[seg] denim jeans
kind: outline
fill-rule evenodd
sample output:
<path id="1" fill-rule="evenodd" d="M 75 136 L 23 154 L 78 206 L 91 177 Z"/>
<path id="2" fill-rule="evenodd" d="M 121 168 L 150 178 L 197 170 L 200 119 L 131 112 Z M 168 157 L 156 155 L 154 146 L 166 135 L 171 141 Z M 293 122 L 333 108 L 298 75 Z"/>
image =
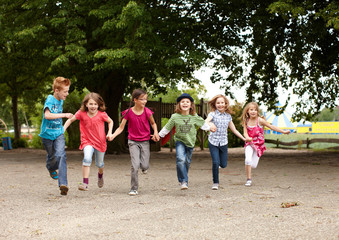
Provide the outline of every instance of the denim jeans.
<path id="1" fill-rule="evenodd" d="M 68 185 L 67 178 L 67 167 L 65 147 L 65 141 L 64 134 L 62 134 L 59 136 L 54 140 L 47 139 L 43 138 L 41 138 L 43 144 L 47 152 L 46 168 L 50 171 L 54 171 L 59 169 L 58 176 L 58 180 L 59 186 L 62 185 Z"/>
<path id="2" fill-rule="evenodd" d="M 90 167 L 92 162 L 93 152 L 95 155 L 95 162 L 97 167 L 99 168 L 103 168 L 104 166 L 104 158 L 105 152 L 101 152 L 97 150 L 90 145 L 88 145 L 83 148 L 84 156 L 83 163 L 83 167 L 84 166 Z"/>
<path id="3" fill-rule="evenodd" d="M 193 150 L 193 148 L 188 147 L 183 143 L 179 141 L 177 141 L 175 142 L 176 152 L 176 157 L 177 175 L 179 183 L 186 182 L 188 183 L 188 173 L 191 161 L 192 154 Z"/>
<path id="4" fill-rule="evenodd" d="M 208 144 L 210 152 L 212 159 L 212 167 L 213 179 L 213 183 L 219 183 L 219 166 L 224 169 L 227 165 L 228 149 L 228 145 L 220 146 L 216 146 L 208 142 Z"/>

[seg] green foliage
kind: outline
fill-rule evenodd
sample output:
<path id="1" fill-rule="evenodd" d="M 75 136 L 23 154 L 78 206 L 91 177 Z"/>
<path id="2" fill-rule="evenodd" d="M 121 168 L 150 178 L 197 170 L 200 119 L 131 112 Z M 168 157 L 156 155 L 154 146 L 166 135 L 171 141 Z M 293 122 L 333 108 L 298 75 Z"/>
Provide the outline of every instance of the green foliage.
<path id="1" fill-rule="evenodd" d="M 72 113 L 74 114 L 80 109 L 82 101 L 85 96 L 85 95 L 90 92 L 86 89 L 85 88 L 82 92 L 76 90 L 71 93 L 64 102 L 64 104 L 63 109 L 65 113 Z M 67 129 L 67 134 L 65 135 L 66 139 L 66 145 L 71 149 L 78 149 L 80 145 L 80 136 L 79 121 L 74 121 Z M 65 122 L 68 119 L 64 119 Z"/>
<path id="2" fill-rule="evenodd" d="M 315 117 L 315 121 L 339 121 L 339 107 L 334 108 L 336 109 L 329 109 L 325 108 L 316 116 Z"/>
<path id="3" fill-rule="evenodd" d="M 241 124 L 241 117 L 243 106 L 244 105 L 240 103 L 236 101 L 235 100 L 235 104 L 231 106 L 231 110 L 232 109 L 234 113 L 232 116 L 232 121 L 239 132 L 243 134 L 243 128 Z M 229 128 L 228 130 L 228 147 L 232 148 L 233 147 L 239 147 L 244 146 L 244 144 L 243 140 L 239 139 Z"/>
<path id="4" fill-rule="evenodd" d="M 44 149 L 44 147 L 42 143 L 41 138 L 39 135 L 39 133 L 35 133 L 34 135 L 33 133 L 33 137 L 32 140 L 28 142 L 28 146 L 31 148 L 40 149 Z"/>
<path id="5" fill-rule="evenodd" d="M 279 140 L 280 141 L 287 142 L 291 142 L 301 140 L 311 139 L 322 138 L 330 138 L 339 139 L 339 135 L 337 134 L 298 134 L 294 133 L 292 134 L 287 135 L 275 134 L 265 134 L 265 139 Z M 338 147 L 338 144 L 334 143 L 313 143 L 309 145 L 311 149 L 324 149 L 332 147 Z M 302 144 L 302 145 L 291 146 L 290 148 L 306 148 L 306 144 Z M 273 148 L 277 146 L 274 144 L 265 143 L 266 147 Z"/>
<path id="6" fill-rule="evenodd" d="M 208 45 L 216 50 L 218 56 L 214 62 L 214 68 L 228 73 L 224 74 L 217 71 L 212 76 L 212 82 L 220 81 L 224 83 L 226 95 L 231 95 L 230 86 L 246 87 L 247 101 L 256 101 L 267 106 L 269 111 L 274 109 L 278 99 L 278 89 L 282 88 L 286 90 L 290 89 L 295 94 L 299 96 L 299 100 L 296 104 L 296 111 L 293 117 L 299 120 L 303 117 L 309 120 L 325 106 L 329 108 L 335 107 L 339 92 L 338 69 L 339 57 L 338 53 L 339 45 L 338 40 L 339 36 L 338 25 L 339 6 L 338 1 L 323 1 L 307 0 L 301 1 L 279 0 L 263 0 L 259 1 L 227 1 L 213 5 L 214 14 L 221 20 L 215 23 L 215 29 L 220 29 L 215 38 L 219 39 L 233 30 L 235 35 L 233 41 L 223 40 L 224 47 L 220 46 L 219 42 Z M 221 26 L 229 26 L 224 31 Z M 288 96 L 287 103 L 289 102 L 290 96 Z"/>
<path id="7" fill-rule="evenodd" d="M 17 139 L 13 138 L 11 139 L 12 143 L 12 147 L 15 148 L 24 148 L 28 147 L 28 142 L 26 141 L 29 141 L 25 138 L 21 138 Z"/>

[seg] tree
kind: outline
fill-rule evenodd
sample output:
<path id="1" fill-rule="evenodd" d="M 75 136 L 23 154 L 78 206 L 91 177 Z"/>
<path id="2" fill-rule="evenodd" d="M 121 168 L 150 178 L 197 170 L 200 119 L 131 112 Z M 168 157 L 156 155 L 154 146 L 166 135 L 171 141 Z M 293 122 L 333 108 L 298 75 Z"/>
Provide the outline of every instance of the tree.
<path id="1" fill-rule="evenodd" d="M 155 94 L 165 90 L 168 86 L 173 87 L 183 80 L 188 83 L 197 81 L 193 76 L 193 72 L 201 66 L 210 54 L 207 49 L 202 47 L 199 37 L 201 27 L 187 1 L 128 1 L 80 0 L 75 2 L 71 1 L 61 1 L 55 2 L 55 8 L 48 8 L 46 18 L 48 31 L 52 34 L 54 40 L 50 42 L 50 46 L 44 52 L 54 59 L 51 65 L 53 72 L 72 78 L 78 88 L 86 87 L 91 91 L 98 92 L 105 100 L 108 107 L 107 111 L 117 125 L 119 103 L 124 95 L 131 93 L 133 89 L 144 86 L 153 90 Z M 40 8 L 45 8 L 45 4 L 40 4 Z M 109 151 L 113 150 L 109 145 Z"/>
<path id="2" fill-rule="evenodd" d="M 339 107 L 337 107 L 333 109 L 324 108 L 319 114 L 315 116 L 315 121 L 339 121 Z"/>
<path id="3" fill-rule="evenodd" d="M 0 94 L 2 98 L 11 98 L 11 112 L 15 134 L 15 140 L 19 140 L 20 136 L 20 124 L 18 112 L 18 105 L 21 100 L 27 105 L 34 105 L 41 91 L 44 86 L 44 82 L 48 73 L 49 64 L 42 52 L 44 51 L 47 35 L 40 19 L 41 15 L 41 10 L 35 8 L 36 11 L 29 11 L 25 2 L 15 1 L 1 0 L 0 15 L 0 87 L 1 89 Z"/>
<path id="4" fill-rule="evenodd" d="M 213 82 L 224 81 L 227 94 L 231 94 L 229 90 L 230 86 L 246 87 L 246 94 L 249 101 L 258 101 L 268 106 L 272 111 L 278 100 L 277 88 L 281 87 L 285 89 L 292 89 L 294 94 L 298 95 L 300 100 L 296 105 L 296 112 L 294 116 L 298 121 L 303 116 L 308 120 L 324 106 L 331 108 L 335 106 L 338 99 L 339 87 L 338 75 L 339 23 L 338 18 L 339 1 L 328 1 L 305 0 L 291 1 L 287 0 L 271 1 L 261 0 L 263 1 L 220 1 L 213 6 L 215 14 L 220 20 L 215 23 L 220 30 L 216 38 L 221 39 L 224 32 L 223 26 L 227 28 L 226 24 L 230 18 L 237 22 L 238 30 L 235 35 L 233 44 L 226 44 L 222 48 L 219 43 L 209 45 L 214 49 L 215 54 L 220 56 L 214 63 L 214 67 L 218 70 L 222 69 L 229 73 L 225 77 L 217 72 L 212 77 Z M 228 13 L 228 5 L 233 9 Z M 235 8 L 238 4 L 239 8 Z"/>

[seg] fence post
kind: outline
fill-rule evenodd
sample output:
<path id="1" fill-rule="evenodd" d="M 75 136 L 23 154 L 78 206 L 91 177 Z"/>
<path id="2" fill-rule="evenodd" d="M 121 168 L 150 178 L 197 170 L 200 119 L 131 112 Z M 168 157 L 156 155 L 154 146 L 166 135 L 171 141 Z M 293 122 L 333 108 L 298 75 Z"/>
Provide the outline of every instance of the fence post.
<path id="1" fill-rule="evenodd" d="M 307 150 L 309 148 L 310 142 L 309 138 L 307 138 L 306 143 Z"/>
<path id="2" fill-rule="evenodd" d="M 277 139 L 277 148 L 279 148 L 279 139 Z"/>

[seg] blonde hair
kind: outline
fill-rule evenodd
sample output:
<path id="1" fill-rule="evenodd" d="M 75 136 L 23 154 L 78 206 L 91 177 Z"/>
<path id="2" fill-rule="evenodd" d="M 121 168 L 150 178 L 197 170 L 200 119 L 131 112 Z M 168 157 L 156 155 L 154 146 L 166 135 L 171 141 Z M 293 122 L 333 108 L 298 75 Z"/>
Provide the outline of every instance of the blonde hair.
<path id="1" fill-rule="evenodd" d="M 97 93 L 92 92 L 88 94 L 87 94 L 84 98 L 81 105 L 80 110 L 84 112 L 85 110 L 86 112 L 88 111 L 87 104 L 90 99 L 94 100 L 98 105 L 98 110 L 103 112 L 104 111 L 106 110 L 105 103 L 102 97 Z"/>
<path id="2" fill-rule="evenodd" d="M 242 125 L 245 126 L 247 125 L 247 122 L 250 117 L 248 112 L 251 106 L 254 106 L 255 107 L 257 111 L 258 117 L 260 117 L 259 112 L 259 105 L 255 102 L 251 102 L 247 104 L 246 105 L 243 110 L 241 117 L 242 121 Z"/>
<path id="3" fill-rule="evenodd" d="M 234 113 L 230 108 L 229 100 L 226 98 L 227 97 L 221 94 L 217 94 L 219 95 L 214 96 L 208 103 L 212 110 L 213 111 L 217 110 L 216 109 L 216 102 L 218 98 L 223 98 L 225 102 L 225 112 L 229 113 L 230 114 L 234 114 Z"/>
<path id="4" fill-rule="evenodd" d="M 66 87 L 71 85 L 71 81 L 67 78 L 61 77 L 56 77 L 53 82 L 53 91 L 57 90 L 55 89 L 62 90 L 63 87 Z"/>
<path id="5" fill-rule="evenodd" d="M 193 103 L 190 99 L 191 105 L 190 109 L 189 114 L 194 116 L 196 113 L 196 107 L 194 103 L 194 101 Z M 182 109 L 180 107 L 180 103 L 181 101 L 177 103 L 175 108 L 175 112 L 180 114 L 182 113 Z"/>

